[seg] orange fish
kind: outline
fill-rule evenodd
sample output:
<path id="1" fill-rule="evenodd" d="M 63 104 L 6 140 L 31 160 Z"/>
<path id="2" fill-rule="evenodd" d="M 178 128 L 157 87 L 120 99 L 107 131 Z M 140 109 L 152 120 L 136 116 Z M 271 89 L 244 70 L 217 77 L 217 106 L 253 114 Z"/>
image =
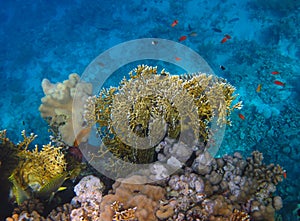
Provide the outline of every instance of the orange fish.
<path id="1" fill-rule="evenodd" d="M 182 59 L 179 57 L 175 57 L 176 62 L 177 61 L 180 61 Z"/>
<path id="2" fill-rule="evenodd" d="M 288 178 L 287 177 L 287 174 L 285 170 L 283 174 L 284 179 Z"/>
<path id="3" fill-rule="evenodd" d="M 281 86 L 285 86 L 285 83 L 284 83 L 280 81 L 276 80 L 275 79 L 274 84 Z"/>
<path id="4" fill-rule="evenodd" d="M 229 38 L 224 37 L 221 41 L 222 44 L 226 42 L 228 39 Z"/>
<path id="5" fill-rule="evenodd" d="M 260 84 L 259 83 L 256 89 L 256 91 L 258 94 L 261 90 L 262 85 Z"/>
<path id="6" fill-rule="evenodd" d="M 77 135 L 75 139 L 74 144 L 73 146 L 76 147 L 78 147 L 80 143 L 81 143 L 83 139 L 89 135 L 91 128 L 89 127 L 85 128 L 83 128 Z"/>
<path id="7" fill-rule="evenodd" d="M 276 75 L 280 73 L 277 71 L 272 71 L 274 72 L 270 72 L 274 75 Z"/>
<path id="8" fill-rule="evenodd" d="M 187 38 L 187 36 L 181 36 L 179 39 L 180 42 L 186 40 Z"/>
<path id="9" fill-rule="evenodd" d="M 240 119 L 245 120 L 245 116 L 243 114 L 239 113 L 238 115 Z"/>
<path id="10" fill-rule="evenodd" d="M 171 27 L 175 27 L 178 23 L 178 20 L 174 20 L 172 24 L 171 23 Z"/>
<path id="11" fill-rule="evenodd" d="M 228 39 L 231 39 L 231 36 L 227 34 L 224 36 Z"/>

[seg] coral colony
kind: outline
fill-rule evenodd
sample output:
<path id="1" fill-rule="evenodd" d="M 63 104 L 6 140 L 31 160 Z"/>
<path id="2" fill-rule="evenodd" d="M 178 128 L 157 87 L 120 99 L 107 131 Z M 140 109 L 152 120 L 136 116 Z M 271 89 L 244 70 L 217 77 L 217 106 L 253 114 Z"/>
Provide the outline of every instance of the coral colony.
<path id="1" fill-rule="evenodd" d="M 40 150 L 37 145 L 32 151 L 29 146 L 36 136 L 22 132 L 23 140 L 18 145 L 10 141 L 4 129 L 0 134 L 1 148 L 0 169 L 4 180 L 11 189 L 11 201 L 16 202 L 14 211 L 7 221 L 27 220 L 124 221 L 144 221 L 167 220 L 203 221 L 207 220 L 218 221 L 262 220 L 267 221 L 275 220 L 275 212 L 283 207 L 281 197 L 275 195 L 276 187 L 283 178 L 284 170 L 278 165 L 265 165 L 261 152 L 255 151 L 246 159 L 239 153 L 215 158 L 204 148 L 211 138 L 210 126 L 214 120 L 218 126 L 229 125 L 231 112 L 242 107 L 241 102 L 236 102 L 235 88 L 222 78 L 201 73 L 190 75 L 172 75 L 165 71 L 158 72 L 157 68 L 145 65 L 140 65 L 129 73 L 130 78 L 121 81 L 119 86 L 101 90 L 98 96 L 92 96 L 91 84 L 80 82 L 78 74 L 72 74 L 63 83 L 53 84 L 45 79 L 42 83 L 45 96 L 40 107 L 41 116 L 48 122 L 53 135 L 49 144 L 43 145 Z M 131 164 L 152 163 L 147 169 L 109 183 L 106 178 L 91 168 L 88 162 L 72 156 L 70 149 L 78 147 L 79 143 L 85 143 L 89 131 L 85 128 L 96 126 L 103 143 L 115 157 Z M 128 135 L 126 142 L 118 137 L 117 133 L 136 133 L 140 138 L 150 136 L 156 139 L 163 133 L 163 137 L 151 149 L 137 149 L 128 145 L 134 140 Z M 82 103 L 76 113 L 79 120 L 78 125 L 73 125 L 71 113 L 75 90 L 78 85 Z M 179 136 L 187 131 L 197 138 L 197 149 L 179 140 Z M 72 200 L 66 202 L 59 198 L 59 191 L 73 190 Z M 193 105 L 196 114 L 182 112 L 180 108 Z M 159 118 L 168 124 L 167 128 L 161 126 Z M 85 133 L 73 134 L 73 127 Z M 105 156 L 100 146 L 96 154 Z M 180 168 L 171 174 L 170 168 Z M 135 140 L 137 145 L 144 145 L 139 140 Z M 179 124 L 182 120 L 189 123 L 185 125 Z M 51 210 L 46 212 L 45 208 L 51 206 Z M 104 171 L 111 165 L 104 165 Z"/>

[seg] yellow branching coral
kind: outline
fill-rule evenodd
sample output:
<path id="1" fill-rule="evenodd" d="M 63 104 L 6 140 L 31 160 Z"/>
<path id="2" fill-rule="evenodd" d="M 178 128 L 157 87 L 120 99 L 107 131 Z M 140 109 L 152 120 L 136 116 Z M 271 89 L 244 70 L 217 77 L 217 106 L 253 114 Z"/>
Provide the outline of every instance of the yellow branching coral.
<path id="1" fill-rule="evenodd" d="M 225 123 L 230 124 L 230 120 L 228 118 L 234 109 L 240 109 L 243 103 L 239 102 L 233 106 L 232 103 L 237 96 L 238 95 L 234 95 L 235 89 L 233 86 L 227 83 L 225 79 L 215 77 L 212 75 L 201 74 L 197 75 L 193 75 L 184 78 L 189 80 L 186 80 L 183 84 L 184 88 L 193 96 L 194 101 L 198 108 L 199 119 L 203 121 L 203 120 L 210 121 L 213 116 L 216 115 L 218 123 L 221 124 Z"/>
<path id="2" fill-rule="evenodd" d="M 231 215 L 229 219 L 231 221 L 250 221 L 250 215 L 245 212 L 235 209 L 234 209 L 232 214 Z"/>
<path id="3" fill-rule="evenodd" d="M 60 152 L 61 148 L 57 147 L 51 146 L 51 144 L 46 144 L 48 145 L 43 145 L 42 151 L 39 151 L 37 145 L 33 151 L 26 150 L 20 151 L 19 155 L 24 161 L 21 166 L 20 172 L 22 176 L 24 184 L 25 183 L 35 191 L 37 191 L 50 180 L 60 174 L 64 172 L 66 167 L 66 163 L 64 157 L 64 155 Z"/>
<path id="4" fill-rule="evenodd" d="M 154 149 L 149 147 L 154 147 L 166 137 L 177 139 L 185 132 L 189 136 L 196 141 L 205 142 L 209 140 L 209 125 L 214 119 L 220 127 L 224 123 L 230 124 L 229 116 L 234 109 L 242 108 L 241 101 L 234 105 L 233 102 L 236 97 L 234 93 L 236 89 L 223 79 L 210 75 L 202 74 L 186 75 L 182 76 L 176 75 L 171 75 L 163 69 L 160 73 L 157 68 L 145 65 L 140 65 L 129 73 L 130 79 L 123 78 L 118 88 L 112 87 L 108 89 L 103 89 L 98 96 L 89 98 L 86 106 L 85 115 L 86 122 L 91 126 L 96 123 L 100 135 L 104 143 L 112 153 L 124 160 L 136 163 L 147 163 L 153 161 Z"/>
<path id="5" fill-rule="evenodd" d="M 20 142 L 18 145 L 20 148 L 18 153 L 19 159 L 19 164 L 12 173 L 9 179 L 10 179 L 14 186 L 14 194 L 17 199 L 22 199 L 20 200 L 27 199 L 18 195 L 21 193 L 29 196 L 33 194 L 39 196 L 44 197 L 46 196 L 42 194 L 48 195 L 56 191 L 67 177 L 66 166 L 67 164 L 65 160 L 64 155 L 61 151 L 61 148 L 52 146 L 51 144 L 43 145 L 43 148 L 39 151 L 37 145 L 34 150 L 28 150 L 27 148 L 30 143 L 36 136 L 32 134 L 28 137 L 26 136 L 25 131 L 22 131 L 22 136 L 24 137 L 24 141 Z"/>
<path id="6" fill-rule="evenodd" d="M 128 221 L 132 220 L 136 220 L 135 213 L 137 207 L 126 209 L 128 210 L 124 210 L 120 211 L 124 205 L 119 202 L 120 201 L 116 201 L 112 203 L 111 207 L 114 213 L 113 219 L 111 220 L 116 221 L 123 221 L 127 220 Z"/>
<path id="7" fill-rule="evenodd" d="M 24 129 L 21 133 L 22 137 L 23 137 L 23 141 L 19 142 L 17 145 L 20 149 L 27 150 L 29 145 L 29 144 L 38 136 L 33 133 L 30 134 L 30 136 L 26 136 L 26 133 Z"/>

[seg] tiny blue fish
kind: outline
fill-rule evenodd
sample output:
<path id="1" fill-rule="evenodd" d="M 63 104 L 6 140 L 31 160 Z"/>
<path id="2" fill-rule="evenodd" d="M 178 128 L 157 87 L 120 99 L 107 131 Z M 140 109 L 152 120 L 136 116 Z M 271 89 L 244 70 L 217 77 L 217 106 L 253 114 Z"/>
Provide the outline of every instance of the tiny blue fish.
<path id="1" fill-rule="evenodd" d="M 232 23 L 238 21 L 240 19 L 237 17 L 235 18 L 234 18 L 228 21 L 228 23 Z"/>
<path id="2" fill-rule="evenodd" d="M 213 27 L 212 29 L 213 31 L 221 33 L 223 31 L 217 28 Z"/>

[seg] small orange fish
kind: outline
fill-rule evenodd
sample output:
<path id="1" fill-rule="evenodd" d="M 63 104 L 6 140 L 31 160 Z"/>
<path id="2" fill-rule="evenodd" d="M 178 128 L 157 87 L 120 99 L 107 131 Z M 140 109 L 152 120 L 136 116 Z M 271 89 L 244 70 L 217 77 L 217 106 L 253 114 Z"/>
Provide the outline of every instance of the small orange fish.
<path id="1" fill-rule="evenodd" d="M 174 20 L 172 24 L 171 23 L 171 27 L 175 27 L 178 23 L 178 20 Z"/>
<path id="2" fill-rule="evenodd" d="M 179 57 L 175 57 L 176 62 L 177 61 L 180 61 L 182 59 Z"/>
<path id="3" fill-rule="evenodd" d="M 228 39 L 231 39 L 231 36 L 227 34 L 224 36 Z"/>
<path id="4" fill-rule="evenodd" d="M 179 39 L 180 42 L 186 40 L 187 38 L 187 36 L 181 36 Z"/>
<path id="5" fill-rule="evenodd" d="M 256 89 L 256 91 L 258 94 L 261 90 L 262 85 L 260 84 L 259 83 Z"/>
<path id="6" fill-rule="evenodd" d="M 238 115 L 240 119 L 245 120 L 245 116 L 243 114 L 239 113 Z"/>
<path id="7" fill-rule="evenodd" d="M 284 179 L 288 178 L 287 177 L 287 174 L 285 170 L 283 174 Z"/>
<path id="8" fill-rule="evenodd" d="M 222 44 L 226 42 L 228 39 L 229 38 L 224 37 L 221 41 Z"/>
<path id="9" fill-rule="evenodd" d="M 285 83 L 284 83 L 280 81 L 276 80 L 275 79 L 274 84 L 281 86 L 285 86 Z"/>
<path id="10" fill-rule="evenodd" d="M 74 144 L 73 146 L 76 147 L 78 147 L 80 143 L 81 143 L 84 138 L 88 136 L 91 130 L 91 128 L 89 127 L 85 128 L 83 128 L 77 135 L 75 139 Z"/>
<path id="11" fill-rule="evenodd" d="M 270 72 L 274 75 L 276 75 L 280 73 L 277 71 L 272 71 L 274 72 Z"/>

